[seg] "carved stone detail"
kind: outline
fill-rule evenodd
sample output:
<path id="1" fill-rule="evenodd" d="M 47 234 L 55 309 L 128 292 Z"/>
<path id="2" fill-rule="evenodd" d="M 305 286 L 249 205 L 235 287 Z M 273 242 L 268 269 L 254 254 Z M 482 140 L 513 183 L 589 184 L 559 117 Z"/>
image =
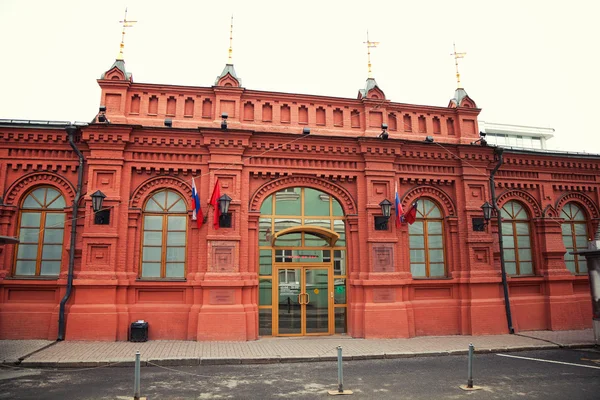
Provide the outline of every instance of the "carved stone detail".
<path id="1" fill-rule="evenodd" d="M 177 178 L 166 176 L 157 176 L 146 181 L 136 188 L 133 193 L 130 200 L 130 207 L 137 207 L 141 208 L 145 200 L 152 191 L 159 189 L 172 189 L 183 195 L 183 197 L 187 205 L 187 199 L 191 199 L 191 180 L 189 183 Z"/>
<path id="2" fill-rule="evenodd" d="M 501 207 L 505 203 L 511 200 L 520 200 L 526 203 L 533 212 L 533 217 L 541 218 L 541 208 L 539 204 L 535 198 L 530 194 L 524 191 L 520 190 L 508 190 L 500 194 L 497 198 L 497 204 Z"/>
<path id="3" fill-rule="evenodd" d="M 410 204 L 417 198 L 424 196 L 432 198 L 442 205 L 444 216 L 456 216 L 456 208 L 450 196 L 442 190 L 432 186 L 419 186 L 410 190 L 404 194 L 402 202 L 405 209 Z"/>
<path id="4" fill-rule="evenodd" d="M 7 191 L 7 195 L 5 199 L 5 204 L 10 205 L 16 205 L 23 191 L 30 189 L 34 185 L 49 185 L 57 188 L 67 199 L 66 204 L 72 204 L 75 194 L 75 190 L 70 182 L 58 174 L 49 172 L 39 173 L 36 172 L 22 177 L 11 185 Z"/>
<path id="5" fill-rule="evenodd" d="M 572 201 L 576 202 L 580 205 L 585 208 L 589 215 L 593 218 L 598 218 L 600 214 L 598 207 L 590 197 L 582 193 L 571 192 L 564 194 L 556 201 L 556 206 L 557 214 L 568 202 Z"/>

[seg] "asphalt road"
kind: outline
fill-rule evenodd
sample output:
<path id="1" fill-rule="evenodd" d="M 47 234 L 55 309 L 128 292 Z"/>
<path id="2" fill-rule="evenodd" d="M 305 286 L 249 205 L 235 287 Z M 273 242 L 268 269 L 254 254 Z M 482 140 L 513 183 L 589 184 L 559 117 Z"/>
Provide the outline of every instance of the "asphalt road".
<path id="1" fill-rule="evenodd" d="M 342 398 L 353 399 L 528 399 L 600 399 L 600 349 L 566 349 L 490 354 L 474 354 L 474 384 L 483 388 L 472 392 L 462 391 L 459 386 L 467 383 L 467 356 L 422 357 L 398 359 L 349 361 L 344 363 L 344 389 L 352 390 L 355 394 Z M 142 367 L 141 372 L 141 394 L 151 400 L 162 399 L 311 399 L 330 398 L 326 391 L 337 390 L 337 362 L 316 362 L 260 365 L 230 365 L 183 367 Z M 0 399 L 58 399 L 62 400 L 111 399 L 133 398 L 134 367 L 107 367 L 73 370 L 29 369 L 1 366 L 0 371 Z"/>

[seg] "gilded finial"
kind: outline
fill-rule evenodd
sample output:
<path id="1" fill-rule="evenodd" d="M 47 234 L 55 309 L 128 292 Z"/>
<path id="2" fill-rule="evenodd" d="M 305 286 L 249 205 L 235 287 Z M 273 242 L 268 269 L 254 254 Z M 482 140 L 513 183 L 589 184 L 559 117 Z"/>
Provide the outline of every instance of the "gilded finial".
<path id="1" fill-rule="evenodd" d="M 228 64 L 229 64 L 233 65 L 232 58 L 232 40 L 233 22 L 233 15 L 231 16 L 230 31 L 230 45 L 228 51 Z"/>
<path id="2" fill-rule="evenodd" d="M 134 23 L 138 22 L 136 21 L 127 20 L 127 7 L 125 10 L 125 15 L 123 20 L 118 22 L 122 23 L 122 40 L 121 40 L 119 53 L 117 57 L 117 60 L 123 60 L 124 41 L 125 35 L 125 28 L 132 27 Z"/>
<path id="3" fill-rule="evenodd" d="M 368 29 L 367 31 L 367 41 L 362 43 L 367 44 L 368 64 L 368 77 L 369 79 L 373 78 L 372 71 L 372 67 L 370 57 L 370 48 L 374 48 L 380 43 L 378 42 L 371 42 L 369 39 Z"/>
<path id="4" fill-rule="evenodd" d="M 454 42 L 453 44 L 454 48 L 454 52 L 450 54 L 453 55 L 455 59 L 456 74 L 457 82 L 457 88 L 462 88 L 460 81 L 460 75 L 458 67 L 458 59 L 462 57 L 463 59 L 466 54 L 465 52 L 459 53 L 456 52 L 456 47 Z"/>

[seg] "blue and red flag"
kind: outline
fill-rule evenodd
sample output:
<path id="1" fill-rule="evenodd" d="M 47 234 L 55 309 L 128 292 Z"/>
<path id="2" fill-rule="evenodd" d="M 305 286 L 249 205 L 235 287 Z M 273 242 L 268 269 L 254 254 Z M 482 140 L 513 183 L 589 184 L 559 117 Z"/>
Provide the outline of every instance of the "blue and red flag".
<path id="1" fill-rule="evenodd" d="M 194 178 L 192 176 L 192 219 L 197 221 L 198 228 L 201 228 L 203 221 L 203 213 L 202 211 L 198 192 L 196 187 Z"/>
<path id="2" fill-rule="evenodd" d="M 395 223 L 397 228 L 399 228 L 403 219 L 404 215 L 398 192 L 397 183 L 395 185 Z"/>

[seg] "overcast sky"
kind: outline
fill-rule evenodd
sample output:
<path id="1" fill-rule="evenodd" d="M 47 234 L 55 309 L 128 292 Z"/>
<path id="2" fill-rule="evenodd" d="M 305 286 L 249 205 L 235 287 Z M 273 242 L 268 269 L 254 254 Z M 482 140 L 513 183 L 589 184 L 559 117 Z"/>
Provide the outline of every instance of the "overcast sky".
<path id="1" fill-rule="evenodd" d="M 128 19 L 140 21 L 127 30 L 125 48 L 126 67 L 136 82 L 211 87 L 227 61 L 230 17 L 234 14 L 233 59 L 236 71 L 245 88 L 354 98 L 367 79 L 366 33 L 381 44 L 372 51 L 373 75 L 388 99 L 394 102 L 446 107 L 457 86 L 451 46 L 456 42 L 457 51 L 468 53 L 460 62 L 461 82 L 481 110 L 480 121 L 555 128 L 555 137 L 547 144 L 554 149 L 600 153 L 600 129 L 597 124 L 600 105 L 600 1 L 589 0 L 419 1 L 258 1 L 154 1 L 146 0 L 64 1 L 0 0 L 0 40 L 2 51 L 0 67 L 0 118 L 90 121 L 97 111 L 101 94 L 96 79 L 111 66 L 117 56 L 121 35 L 120 21 L 127 5 Z"/>

